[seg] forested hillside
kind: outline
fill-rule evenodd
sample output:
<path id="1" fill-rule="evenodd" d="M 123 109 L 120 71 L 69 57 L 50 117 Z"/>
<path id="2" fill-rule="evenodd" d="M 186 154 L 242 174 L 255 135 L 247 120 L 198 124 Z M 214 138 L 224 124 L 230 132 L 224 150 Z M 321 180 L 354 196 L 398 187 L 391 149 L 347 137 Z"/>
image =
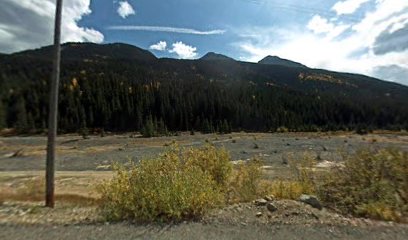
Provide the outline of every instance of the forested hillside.
<path id="1" fill-rule="evenodd" d="M 285 130 L 300 131 L 372 129 L 408 129 L 408 87 L 371 78 L 365 76 L 311 69 L 304 67 L 290 67 L 277 64 L 257 64 L 241 62 L 218 55 L 212 54 L 201 60 L 158 59 L 149 52 L 129 45 L 119 44 L 100 45 L 92 44 L 64 44 L 63 49 L 62 71 L 60 89 L 60 97 L 59 128 L 61 132 L 75 132 L 79 130 L 96 128 L 108 131 L 152 131 L 156 133 L 191 130 L 206 132 L 225 132 L 242 130 L 251 131 L 270 131 Z M 20 132 L 30 132 L 41 131 L 47 127 L 48 89 L 51 71 L 50 46 L 42 49 L 27 51 L 10 55 L 0 55 L 0 128 L 15 128 Z"/>

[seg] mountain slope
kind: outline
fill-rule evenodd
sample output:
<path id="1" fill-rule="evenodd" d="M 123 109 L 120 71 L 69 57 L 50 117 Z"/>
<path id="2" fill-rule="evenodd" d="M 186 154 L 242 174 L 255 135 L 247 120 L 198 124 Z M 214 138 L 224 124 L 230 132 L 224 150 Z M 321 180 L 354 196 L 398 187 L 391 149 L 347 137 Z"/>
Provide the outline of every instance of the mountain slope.
<path id="1" fill-rule="evenodd" d="M 64 60 L 98 60 L 107 59 L 122 59 L 144 61 L 153 61 L 157 59 L 152 53 L 146 50 L 127 44 L 120 43 L 106 44 L 82 43 L 66 43 L 61 46 L 62 58 Z M 39 49 L 24 51 L 12 55 L 15 56 L 28 57 L 35 58 L 48 59 L 52 57 L 53 46 L 47 46 Z"/>
<path id="2" fill-rule="evenodd" d="M 214 52 L 210 52 L 208 53 L 201 58 L 200 59 L 200 60 L 213 61 L 235 61 L 235 60 L 231 58 L 224 55 L 215 53 Z"/>
<path id="3" fill-rule="evenodd" d="M 309 93 L 317 92 L 344 96 L 355 96 L 359 98 L 376 99 L 385 97 L 407 99 L 408 87 L 395 83 L 382 81 L 377 79 L 361 75 L 335 72 L 317 69 L 311 69 L 299 63 L 277 57 L 268 56 L 257 64 L 237 61 L 221 54 L 209 53 L 200 59 L 196 60 L 158 59 L 150 52 L 131 45 L 118 43 L 110 44 L 76 43 L 67 43 L 62 46 L 62 63 L 76 63 L 78 67 L 86 62 L 92 62 L 102 65 L 116 64 L 125 61 L 125 65 L 131 67 L 135 64 L 139 63 L 138 67 L 146 70 L 154 67 L 152 75 L 164 77 L 162 73 L 175 72 L 178 79 L 186 79 L 198 75 L 205 79 L 213 79 L 228 84 L 234 84 L 241 81 L 254 83 L 260 86 L 267 85 L 281 87 Z M 23 62 L 31 62 L 45 66 L 41 61 L 49 61 L 52 55 L 52 45 L 38 49 L 25 51 L 9 55 L 3 56 L 3 62 L 16 64 L 16 70 L 24 66 L 17 66 Z"/>
<path id="4" fill-rule="evenodd" d="M 80 128 L 102 128 L 114 131 L 141 130 L 145 124 L 171 130 L 199 130 L 204 132 L 238 130 L 261 131 L 273 131 L 283 126 L 294 131 L 340 130 L 353 129 L 363 126 L 373 128 L 399 129 L 408 128 L 408 87 L 361 75 L 336 72 L 282 64 L 260 64 L 236 61 L 225 56 L 210 53 L 202 59 L 194 60 L 158 59 L 147 51 L 127 44 L 111 44 L 103 45 L 83 43 L 63 45 L 60 113 L 61 129 L 67 132 L 76 131 Z M 22 52 L 0 57 L 0 126 L 20 128 L 23 132 L 33 128 L 40 129 L 46 126 L 48 99 L 48 86 L 52 63 L 50 57 L 52 46 Z"/>
<path id="5" fill-rule="evenodd" d="M 276 65 L 284 66 L 289 67 L 293 67 L 306 68 L 308 67 L 300 63 L 285 59 L 280 58 L 276 56 L 268 56 L 258 62 L 259 64 Z"/>

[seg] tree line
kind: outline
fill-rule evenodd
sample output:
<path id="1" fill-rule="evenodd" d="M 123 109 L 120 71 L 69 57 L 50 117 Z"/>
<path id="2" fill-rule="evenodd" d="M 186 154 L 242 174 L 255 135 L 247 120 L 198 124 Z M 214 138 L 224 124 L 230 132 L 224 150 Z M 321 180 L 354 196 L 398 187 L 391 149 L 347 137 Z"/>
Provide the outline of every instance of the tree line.
<path id="1" fill-rule="evenodd" d="M 164 135 L 175 131 L 199 131 L 205 133 L 217 132 L 226 133 L 234 131 L 324 131 L 370 129 L 390 129 L 395 130 L 408 129 L 408 110 L 406 106 L 392 104 L 382 100 L 366 102 L 350 98 L 319 93 L 306 93 L 272 85 L 254 84 L 250 81 L 218 81 L 209 77 L 185 74 L 181 77 L 175 74 L 156 70 L 148 66 L 118 61 L 104 62 L 67 62 L 63 63 L 60 91 L 59 114 L 59 133 L 77 132 L 84 129 L 101 129 L 105 131 L 139 131 L 148 136 Z M 9 61 L 0 63 L 0 128 L 14 128 L 21 133 L 40 132 L 47 128 L 48 98 L 50 71 L 47 61 L 19 60 L 15 62 Z"/>

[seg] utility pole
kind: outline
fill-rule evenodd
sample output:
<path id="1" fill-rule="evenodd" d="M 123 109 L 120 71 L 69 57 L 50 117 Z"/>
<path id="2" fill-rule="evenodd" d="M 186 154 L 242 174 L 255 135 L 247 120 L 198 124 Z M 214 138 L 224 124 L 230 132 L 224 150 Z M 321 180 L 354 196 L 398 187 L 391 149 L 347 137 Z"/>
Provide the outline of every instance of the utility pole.
<path id="1" fill-rule="evenodd" d="M 52 77 L 51 80 L 50 89 L 48 131 L 47 153 L 46 166 L 46 207 L 54 208 L 55 202 L 54 197 L 54 193 L 55 185 L 54 187 L 55 164 L 55 146 L 57 131 L 58 98 L 59 83 L 60 77 L 60 61 L 61 57 L 60 46 L 61 30 L 61 26 L 62 4 L 63 0 L 56 0 L 56 10 L 55 19 L 54 40 L 53 65 Z"/>

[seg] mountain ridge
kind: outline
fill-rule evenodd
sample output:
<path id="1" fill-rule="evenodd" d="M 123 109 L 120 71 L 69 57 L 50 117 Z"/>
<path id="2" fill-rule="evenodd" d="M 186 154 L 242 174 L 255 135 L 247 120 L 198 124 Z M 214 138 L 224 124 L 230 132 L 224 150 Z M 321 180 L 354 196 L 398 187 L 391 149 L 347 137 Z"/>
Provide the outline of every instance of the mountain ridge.
<path id="1" fill-rule="evenodd" d="M 81 43 L 69 42 L 61 45 L 61 50 L 62 58 L 73 60 L 77 60 L 79 58 L 91 58 L 89 59 L 95 58 L 104 59 L 102 58 L 123 59 L 127 59 L 143 61 L 148 61 L 157 60 L 157 58 L 154 54 L 147 50 L 129 44 L 121 43 L 95 44 L 97 43 Z M 20 55 L 25 56 L 43 58 L 48 58 L 52 57 L 53 46 L 49 45 L 37 49 L 27 50 L 11 54 L 11 56 L 16 56 Z"/>
<path id="2" fill-rule="evenodd" d="M 271 56 L 269 55 L 267 56 L 258 62 L 259 64 L 272 65 L 278 65 L 290 67 L 308 68 L 308 67 L 300 63 L 290 60 L 281 58 L 277 56 Z"/>
<path id="3" fill-rule="evenodd" d="M 281 127 L 285 127 L 294 131 L 326 131 L 356 129 L 362 127 L 385 129 L 408 129 L 408 87 L 362 75 L 334 72 L 326 70 L 287 66 L 280 64 L 265 64 L 244 62 L 227 59 L 222 55 L 211 54 L 202 60 L 182 60 L 156 57 L 148 51 L 126 44 L 83 44 L 70 43 L 63 45 L 61 67 L 60 111 L 61 131 L 74 132 L 81 128 L 101 128 L 114 131 L 141 131 L 143 126 L 148 123 L 175 131 L 195 129 L 204 132 L 239 130 L 258 131 L 275 131 Z M 33 129 L 45 129 L 49 83 L 52 70 L 52 45 L 44 48 L 16 53 L 0 58 L 0 121 L 5 127 L 16 128 L 23 132 Z"/>
<path id="4" fill-rule="evenodd" d="M 199 58 L 199 60 L 214 61 L 236 61 L 236 60 L 232 58 L 225 55 L 213 52 L 208 52 L 208 53 L 203 56 L 204 57 Z"/>
<path id="5" fill-rule="evenodd" d="M 201 62 L 200 66 L 217 75 L 235 75 L 239 78 L 246 74 L 257 75 L 278 81 L 280 76 L 283 81 L 288 78 L 284 76 L 292 75 L 290 82 L 283 83 L 284 86 L 289 86 L 299 81 L 302 73 L 306 77 L 300 82 L 311 81 L 319 81 L 334 84 L 342 84 L 344 80 L 338 79 L 344 76 L 348 79 L 358 79 L 359 83 L 364 78 L 363 85 L 368 85 L 364 82 L 372 80 L 373 85 L 376 81 L 380 81 L 385 84 L 397 85 L 403 87 L 408 87 L 398 83 L 383 80 L 360 74 L 338 72 L 322 69 L 312 69 L 300 63 L 274 56 L 268 56 L 256 63 L 237 61 L 227 56 L 213 52 L 209 52 L 199 59 L 189 60 L 185 60 L 170 58 L 157 58 L 154 54 L 149 51 L 130 44 L 120 43 L 97 44 L 95 43 L 77 43 L 71 42 L 62 44 L 62 61 L 86 61 L 91 60 L 101 61 L 132 60 L 146 64 L 157 64 L 164 63 L 179 66 L 188 63 L 196 63 Z M 50 60 L 52 56 L 52 45 L 36 49 L 28 50 L 2 56 L 3 59 L 13 59 L 17 58 L 16 61 L 21 58 L 37 58 L 45 60 Z M 298 86 L 298 90 L 302 87 Z"/>

